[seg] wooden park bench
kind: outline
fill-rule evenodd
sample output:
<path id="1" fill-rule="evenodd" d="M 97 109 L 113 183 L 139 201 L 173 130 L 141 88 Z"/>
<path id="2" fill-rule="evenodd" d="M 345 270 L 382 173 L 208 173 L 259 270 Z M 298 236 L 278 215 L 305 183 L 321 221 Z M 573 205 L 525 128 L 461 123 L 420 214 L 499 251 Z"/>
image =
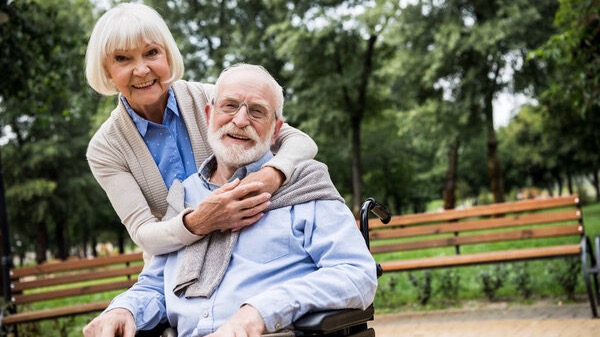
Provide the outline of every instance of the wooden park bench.
<path id="1" fill-rule="evenodd" d="M 371 243 L 370 249 L 373 254 L 388 254 L 376 256 L 384 273 L 494 263 L 573 256 L 579 256 L 582 260 L 585 281 L 593 317 L 598 317 L 597 304 L 600 300 L 598 292 L 598 246 L 594 256 L 590 241 L 585 234 L 579 196 L 570 196 L 509 202 L 436 212 L 393 216 L 389 223 L 385 225 L 375 220 L 369 222 L 369 239 Z M 596 246 L 600 245 L 600 240 L 596 239 Z"/>
<path id="2" fill-rule="evenodd" d="M 125 290 L 135 283 L 143 267 L 143 260 L 142 253 L 133 253 L 88 259 L 73 259 L 65 261 L 44 263 L 40 265 L 10 269 L 10 302 L 4 310 L 1 319 L 1 324 L 3 332 L 15 331 L 19 324 L 102 311 L 108 306 L 110 300 L 92 302 L 78 298 L 83 295 L 103 293 L 115 290 Z M 56 305 L 57 300 L 72 298 L 75 304 L 67 305 Z"/>

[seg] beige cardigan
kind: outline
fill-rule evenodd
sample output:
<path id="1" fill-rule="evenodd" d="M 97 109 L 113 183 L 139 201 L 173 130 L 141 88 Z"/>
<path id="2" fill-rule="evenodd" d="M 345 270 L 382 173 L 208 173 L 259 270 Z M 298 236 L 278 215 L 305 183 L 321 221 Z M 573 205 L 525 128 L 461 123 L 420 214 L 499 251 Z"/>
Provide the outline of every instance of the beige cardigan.
<path id="1" fill-rule="evenodd" d="M 188 208 L 167 221 L 161 221 L 167 210 L 168 205 L 166 200 L 168 192 L 157 166 L 133 122 L 119 99 L 118 106 L 95 134 L 88 145 L 87 159 L 94 176 L 106 193 L 113 207 L 128 231 L 131 238 L 144 252 L 146 256 L 169 253 L 197 241 L 201 237 L 193 234 L 184 227 L 182 217 L 192 211 Z M 189 134 L 197 168 L 212 152 L 206 140 L 207 126 L 204 109 L 212 94 L 213 85 L 182 81 L 178 81 L 173 84 L 174 93 Z M 305 159 L 312 159 L 317 151 L 316 144 L 308 136 L 296 129 L 284 124 L 273 150 L 278 153 L 267 165 L 279 169 L 289 179 L 297 163 Z"/>

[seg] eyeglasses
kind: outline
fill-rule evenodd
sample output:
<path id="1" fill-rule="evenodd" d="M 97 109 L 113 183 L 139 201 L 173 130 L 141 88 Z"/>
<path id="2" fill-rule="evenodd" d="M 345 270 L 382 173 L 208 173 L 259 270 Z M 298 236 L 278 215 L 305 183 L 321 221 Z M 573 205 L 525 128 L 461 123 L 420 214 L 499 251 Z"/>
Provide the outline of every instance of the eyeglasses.
<path id="1" fill-rule="evenodd" d="M 213 101 L 213 103 L 217 112 L 232 116 L 234 116 L 240 111 L 242 106 L 246 105 L 246 112 L 250 120 L 258 122 L 263 122 L 267 120 L 271 115 L 274 109 L 265 104 L 255 103 L 251 103 L 244 101 L 240 101 L 236 99 L 228 97 L 223 98 L 216 99 L 216 105 Z"/>

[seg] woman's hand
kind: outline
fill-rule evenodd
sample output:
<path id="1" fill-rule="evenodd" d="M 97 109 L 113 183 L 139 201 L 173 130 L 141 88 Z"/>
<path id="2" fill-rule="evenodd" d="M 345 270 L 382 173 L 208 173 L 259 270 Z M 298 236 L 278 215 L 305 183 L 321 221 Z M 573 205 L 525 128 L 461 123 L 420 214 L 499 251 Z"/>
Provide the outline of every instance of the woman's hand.
<path id="1" fill-rule="evenodd" d="M 214 231 L 239 230 L 258 221 L 264 214 L 265 209 L 269 206 L 270 195 L 278 189 L 283 181 L 283 174 L 271 167 L 265 167 L 259 171 L 251 174 L 241 181 L 237 180 L 226 184 L 216 190 L 193 211 L 185 215 L 183 219 L 184 224 L 189 231 L 197 235 L 207 235 Z"/>
<path id="2" fill-rule="evenodd" d="M 249 184 L 257 182 L 263 183 L 262 188 L 259 192 L 264 192 L 268 193 L 272 195 L 280 188 L 286 177 L 278 170 L 270 166 L 266 166 L 259 170 L 248 175 L 242 180 L 240 185 Z"/>

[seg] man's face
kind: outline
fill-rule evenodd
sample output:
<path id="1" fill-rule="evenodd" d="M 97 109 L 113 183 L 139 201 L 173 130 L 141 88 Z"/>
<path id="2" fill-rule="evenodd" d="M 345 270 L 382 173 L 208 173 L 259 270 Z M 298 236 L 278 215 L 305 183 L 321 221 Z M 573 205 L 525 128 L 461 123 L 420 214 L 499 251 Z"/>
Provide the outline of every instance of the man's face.
<path id="1" fill-rule="evenodd" d="M 257 71 L 242 69 L 233 69 L 223 75 L 216 93 L 214 104 L 207 107 L 206 113 L 209 122 L 208 141 L 219 162 L 238 168 L 260 159 L 269 149 L 277 135 L 283 122 L 275 117 L 274 107 L 276 103 L 276 96 L 273 88 L 266 84 L 266 75 Z"/>

